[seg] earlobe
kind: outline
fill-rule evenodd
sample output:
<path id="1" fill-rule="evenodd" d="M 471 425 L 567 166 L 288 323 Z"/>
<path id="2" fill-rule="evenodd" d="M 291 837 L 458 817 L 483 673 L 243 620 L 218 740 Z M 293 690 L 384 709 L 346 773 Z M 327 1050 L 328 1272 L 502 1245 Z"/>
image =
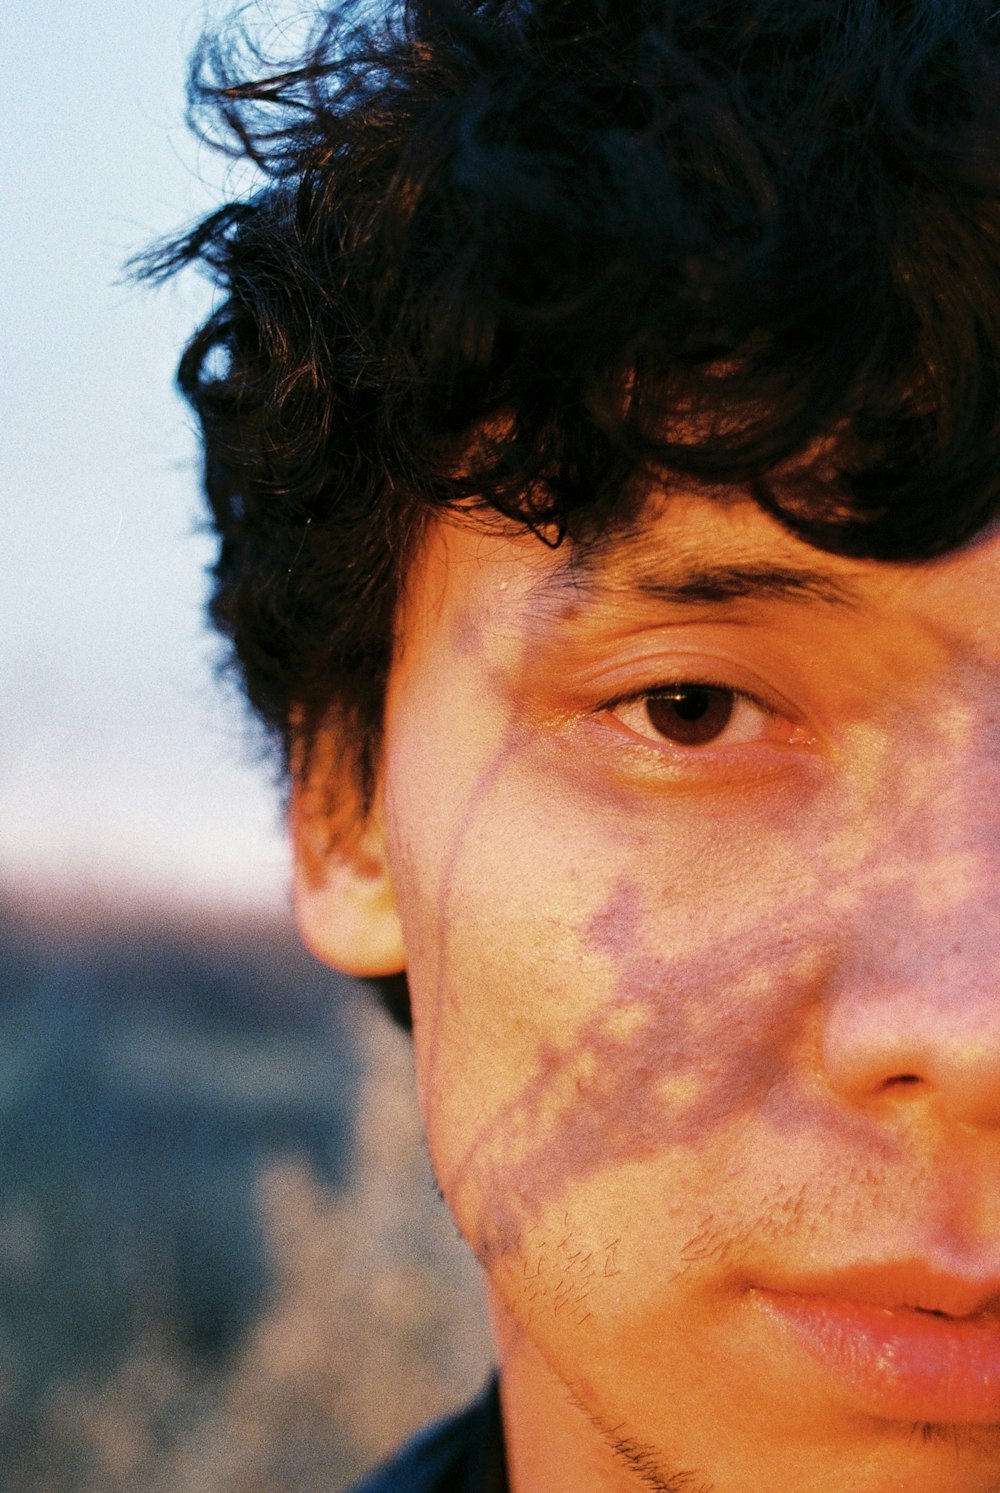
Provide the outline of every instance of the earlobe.
<path id="1" fill-rule="evenodd" d="M 380 814 L 374 808 L 365 825 L 333 833 L 328 816 L 319 811 L 312 791 L 295 788 L 290 805 L 290 822 L 294 859 L 293 893 L 297 921 L 303 941 L 316 957 L 342 972 L 361 977 L 377 977 L 397 974 L 405 969 L 405 953 Z"/>

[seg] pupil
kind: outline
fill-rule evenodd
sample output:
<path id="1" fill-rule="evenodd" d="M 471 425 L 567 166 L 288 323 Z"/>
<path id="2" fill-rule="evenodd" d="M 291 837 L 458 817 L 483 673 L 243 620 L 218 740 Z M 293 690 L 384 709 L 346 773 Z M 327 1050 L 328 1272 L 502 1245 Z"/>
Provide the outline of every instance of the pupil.
<path id="1" fill-rule="evenodd" d="M 707 744 L 720 735 L 729 723 L 735 707 L 735 696 L 731 691 L 703 686 L 682 686 L 649 698 L 646 707 L 651 724 L 659 734 L 677 744 L 689 746 Z"/>
<path id="2" fill-rule="evenodd" d="M 705 689 L 691 689 L 678 695 L 673 702 L 675 711 L 684 721 L 694 721 L 699 719 L 711 708 L 708 693 Z"/>

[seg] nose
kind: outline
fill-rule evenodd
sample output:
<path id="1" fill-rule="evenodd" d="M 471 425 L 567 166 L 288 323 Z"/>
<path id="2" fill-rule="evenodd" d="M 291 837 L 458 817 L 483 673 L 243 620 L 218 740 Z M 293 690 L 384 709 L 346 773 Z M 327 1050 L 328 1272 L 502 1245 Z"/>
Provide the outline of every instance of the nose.
<path id="1" fill-rule="evenodd" d="M 925 1098 L 960 1124 L 981 1129 L 1000 1129 L 1000 913 L 993 898 L 975 895 L 970 886 L 960 895 L 946 895 L 947 907 L 929 905 L 926 896 L 909 895 L 875 896 L 858 919 L 824 1005 L 821 1041 L 822 1060 L 828 1084 L 853 1105 L 906 1105 Z"/>

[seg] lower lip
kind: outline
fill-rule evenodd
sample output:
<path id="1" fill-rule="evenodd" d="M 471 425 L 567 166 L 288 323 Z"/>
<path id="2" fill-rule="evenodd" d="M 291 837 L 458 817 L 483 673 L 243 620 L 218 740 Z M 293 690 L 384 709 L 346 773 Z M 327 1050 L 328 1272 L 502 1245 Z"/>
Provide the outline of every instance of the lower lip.
<path id="1" fill-rule="evenodd" d="M 1000 1318 L 985 1313 L 963 1318 L 939 1317 L 907 1307 L 890 1309 L 831 1298 L 764 1291 L 754 1293 L 760 1306 L 870 1412 L 882 1418 L 932 1422 L 979 1423 L 1000 1421 Z"/>

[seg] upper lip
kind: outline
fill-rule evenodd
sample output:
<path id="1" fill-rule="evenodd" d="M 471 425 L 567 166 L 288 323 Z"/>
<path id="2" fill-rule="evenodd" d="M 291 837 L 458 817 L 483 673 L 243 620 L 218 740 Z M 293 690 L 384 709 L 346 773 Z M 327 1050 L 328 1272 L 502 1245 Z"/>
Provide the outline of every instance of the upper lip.
<path id="1" fill-rule="evenodd" d="M 985 1314 L 1000 1315 L 1000 1275 L 962 1275 L 937 1268 L 919 1259 L 901 1261 L 866 1263 L 825 1274 L 798 1276 L 767 1288 L 781 1294 L 813 1296 L 890 1309 L 906 1308 L 961 1318 Z"/>

